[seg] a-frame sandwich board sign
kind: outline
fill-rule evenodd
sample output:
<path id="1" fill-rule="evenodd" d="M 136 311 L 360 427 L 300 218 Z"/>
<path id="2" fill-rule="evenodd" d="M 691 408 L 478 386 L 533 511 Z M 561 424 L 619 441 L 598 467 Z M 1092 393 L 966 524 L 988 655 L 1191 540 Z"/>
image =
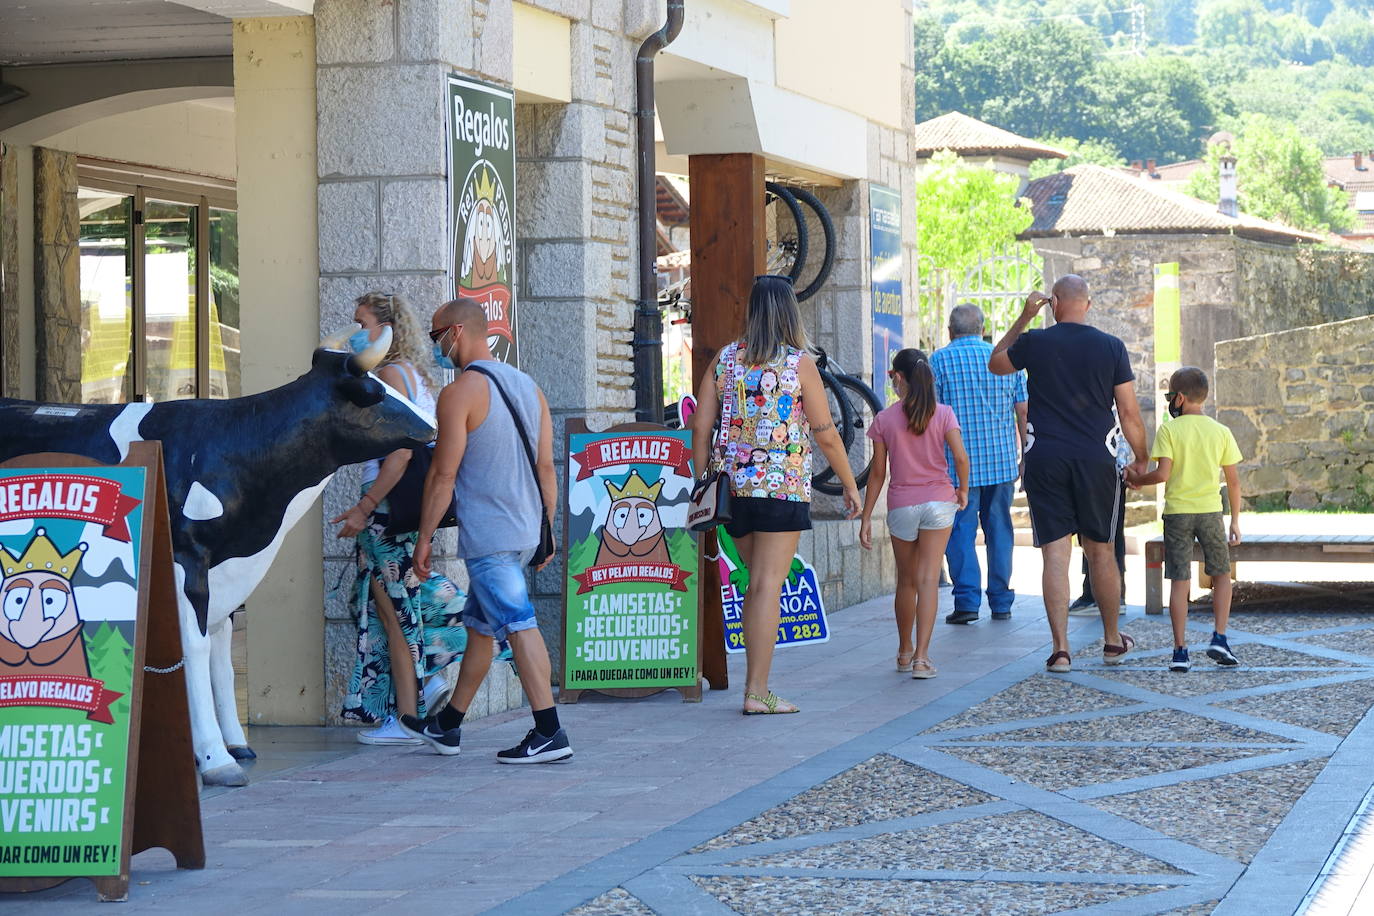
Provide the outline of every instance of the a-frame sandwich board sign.
<path id="1" fill-rule="evenodd" d="M 167 501 L 160 442 L 131 443 L 126 461 L 108 466 L 81 456 L 53 452 L 22 456 L 0 464 L 0 752 L 0 828 L 0 893 L 40 890 L 77 877 L 90 878 L 102 900 L 127 900 L 131 855 L 152 847 L 168 848 L 181 868 L 203 868 L 205 859 L 186 690 Z"/>

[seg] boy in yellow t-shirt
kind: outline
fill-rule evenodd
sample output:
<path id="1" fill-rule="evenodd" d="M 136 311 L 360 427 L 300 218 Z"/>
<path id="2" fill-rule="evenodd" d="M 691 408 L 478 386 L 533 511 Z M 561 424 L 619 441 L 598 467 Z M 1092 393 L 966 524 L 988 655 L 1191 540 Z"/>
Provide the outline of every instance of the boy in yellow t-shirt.
<path id="1" fill-rule="evenodd" d="M 1183 367 L 1171 375 L 1167 397 L 1171 419 L 1158 430 L 1150 456 L 1158 462 L 1157 469 L 1133 480 L 1139 487 L 1165 482 L 1164 532 L 1166 577 L 1172 581 L 1169 606 L 1175 647 L 1169 671 L 1187 671 L 1190 667 L 1185 631 L 1191 583 L 1191 563 L 1194 541 L 1201 543 L 1207 575 L 1211 577 L 1215 628 L 1206 654 L 1223 667 L 1240 664 L 1225 640 L 1232 596 L 1230 546 L 1241 542 L 1239 519 L 1241 500 L 1237 469 L 1242 456 L 1230 429 L 1201 412 L 1209 391 L 1206 373 L 1195 367 Z M 1223 526 L 1217 468 L 1224 472 L 1230 508 L 1229 538 Z"/>

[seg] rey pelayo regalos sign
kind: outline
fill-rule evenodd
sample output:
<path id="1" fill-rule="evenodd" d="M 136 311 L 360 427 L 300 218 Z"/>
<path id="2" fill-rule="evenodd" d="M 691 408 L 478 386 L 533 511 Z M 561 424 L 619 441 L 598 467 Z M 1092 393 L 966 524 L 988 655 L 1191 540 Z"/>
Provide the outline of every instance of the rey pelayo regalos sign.
<path id="1" fill-rule="evenodd" d="M 0 876 L 115 876 L 121 868 L 134 670 L 146 473 L 142 467 L 87 467 L 0 471 L 0 773 Z"/>
<path id="2" fill-rule="evenodd" d="M 569 436 L 564 674 L 564 689 L 598 689 L 694 687 L 698 684 L 698 546 L 685 524 L 692 483 L 690 431 L 655 429 L 646 431 L 573 434 Z"/>
<path id="3" fill-rule="evenodd" d="M 451 248 L 451 272 L 455 296 L 468 297 L 484 305 L 488 321 L 488 343 L 496 359 L 518 366 L 514 289 L 514 211 L 515 189 L 514 105 L 512 91 L 450 73 L 447 80 Z"/>
<path id="4" fill-rule="evenodd" d="M 794 558 L 781 590 L 779 626 L 775 645 L 779 647 L 824 642 L 829 640 L 828 623 L 815 569 L 798 554 Z M 734 653 L 743 652 L 745 648 L 742 618 L 743 599 L 749 583 L 749 570 L 744 565 L 733 540 L 723 528 L 715 529 L 720 551 L 717 559 L 721 589 L 726 652 Z"/>
<path id="5" fill-rule="evenodd" d="M 887 374 L 891 367 L 892 355 L 903 347 L 901 199 L 899 193 L 889 188 L 875 184 L 870 186 L 871 300 L 874 388 L 883 404 L 891 403 L 896 398 Z"/>

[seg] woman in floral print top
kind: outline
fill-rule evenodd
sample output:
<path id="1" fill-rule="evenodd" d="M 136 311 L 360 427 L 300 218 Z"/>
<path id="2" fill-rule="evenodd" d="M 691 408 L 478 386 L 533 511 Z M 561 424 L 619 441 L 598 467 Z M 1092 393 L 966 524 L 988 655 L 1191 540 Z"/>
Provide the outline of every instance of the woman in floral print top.
<path id="1" fill-rule="evenodd" d="M 810 529 L 812 437 L 842 482 L 847 518 L 855 518 L 861 505 L 844 445 L 833 423 L 820 375 L 811 356 L 790 279 L 768 275 L 756 278 L 749 301 L 744 337 L 720 350 L 712 375 L 704 379 L 698 394 L 698 410 L 692 415 L 694 466 L 700 474 L 722 469 L 729 477 L 734 498 L 733 518 L 725 527 L 751 575 L 742 610 L 747 666 L 743 712 L 747 715 L 798 712 L 797 707 L 769 691 L 768 682 L 779 617 L 781 588 L 795 554 L 801 531 Z"/>

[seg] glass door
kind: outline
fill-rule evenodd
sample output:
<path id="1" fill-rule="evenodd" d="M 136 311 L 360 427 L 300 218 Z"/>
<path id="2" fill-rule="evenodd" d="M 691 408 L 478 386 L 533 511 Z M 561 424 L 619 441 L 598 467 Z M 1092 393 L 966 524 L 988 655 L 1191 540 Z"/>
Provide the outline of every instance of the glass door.
<path id="1" fill-rule="evenodd" d="M 86 403 L 124 403 L 133 399 L 132 350 L 134 259 L 134 197 L 130 194 L 81 188 L 78 194 L 80 221 L 79 257 L 80 261 L 82 370 L 82 400 Z"/>
<path id="2" fill-rule="evenodd" d="M 239 324 L 237 213 L 224 193 L 214 197 L 191 192 L 84 178 L 79 193 L 81 222 L 80 261 L 82 307 L 82 398 L 85 403 L 122 403 L 132 401 L 162 401 L 197 397 L 226 398 L 241 395 Z"/>
<path id="3" fill-rule="evenodd" d="M 144 272 L 143 287 L 144 389 L 147 399 L 155 402 L 196 397 L 198 393 L 197 368 L 198 247 L 197 243 L 198 207 L 185 203 L 145 198 L 141 207 L 143 238 L 142 264 Z"/>

